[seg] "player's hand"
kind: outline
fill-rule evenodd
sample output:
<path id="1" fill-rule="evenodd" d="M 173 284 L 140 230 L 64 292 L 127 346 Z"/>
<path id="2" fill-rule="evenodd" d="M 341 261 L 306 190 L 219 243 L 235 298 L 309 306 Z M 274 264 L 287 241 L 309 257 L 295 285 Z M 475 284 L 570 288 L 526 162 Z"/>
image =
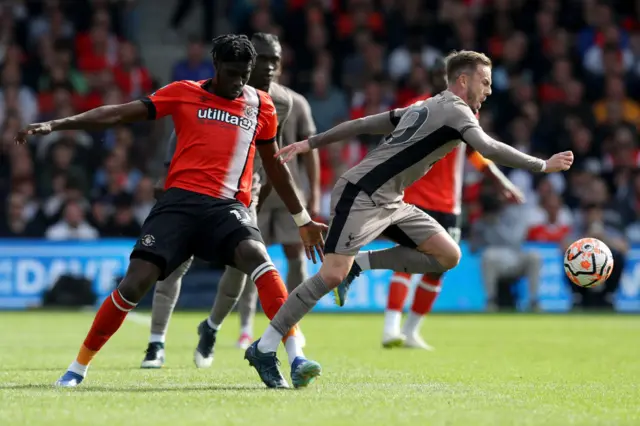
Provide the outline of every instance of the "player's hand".
<path id="1" fill-rule="evenodd" d="M 523 204 L 525 201 L 525 197 L 523 193 L 513 184 L 509 183 L 508 185 L 504 185 L 502 192 L 507 201 L 512 203 L 519 204 Z"/>
<path id="2" fill-rule="evenodd" d="M 317 263 L 316 252 L 322 262 L 324 259 L 324 240 L 323 233 L 327 231 L 328 227 L 327 225 L 313 221 L 312 221 L 307 224 L 298 228 L 304 245 L 307 258 L 313 261 L 313 263 Z"/>
<path id="3" fill-rule="evenodd" d="M 571 166 L 574 160 L 574 156 L 572 151 L 565 151 L 560 153 L 555 154 L 550 158 L 546 162 L 546 167 L 544 171 L 546 173 L 551 173 L 568 170 Z"/>
<path id="4" fill-rule="evenodd" d="M 276 152 L 275 157 L 280 159 L 280 163 L 284 164 L 292 160 L 296 156 L 300 154 L 305 153 L 310 151 L 310 146 L 308 140 L 297 142 L 282 148 Z"/>
<path id="5" fill-rule="evenodd" d="M 28 125 L 27 127 L 19 131 L 14 140 L 16 144 L 22 144 L 26 143 L 27 136 L 36 135 L 46 135 L 52 132 L 52 127 L 50 122 L 45 122 L 43 123 L 36 123 Z"/>

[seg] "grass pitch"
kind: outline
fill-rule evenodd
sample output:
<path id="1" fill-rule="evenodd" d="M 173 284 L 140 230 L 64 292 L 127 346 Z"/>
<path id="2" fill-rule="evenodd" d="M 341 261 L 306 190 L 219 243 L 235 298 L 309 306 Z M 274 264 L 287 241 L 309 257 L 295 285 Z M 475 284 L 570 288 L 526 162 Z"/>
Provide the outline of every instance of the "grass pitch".
<path id="1" fill-rule="evenodd" d="M 148 336 L 148 326 L 142 321 L 128 321 L 97 357 L 82 387 L 71 390 L 54 389 L 51 385 L 72 361 L 93 317 L 90 313 L 0 312 L 0 425 L 19 425 L 244 425 L 248 426 L 293 425 L 494 425 L 640 425 L 640 316 L 435 315 L 425 320 L 424 335 L 438 350 L 432 353 L 406 349 L 383 350 L 380 346 L 382 316 L 311 315 L 301 324 L 308 340 L 307 355 L 323 364 L 324 374 L 312 387 L 304 390 L 266 390 L 234 344 L 237 331 L 237 317 L 230 318 L 221 330 L 213 368 L 199 371 L 192 365 L 192 352 L 196 342 L 196 326 L 205 314 L 177 313 L 171 323 L 167 346 L 167 364 L 162 370 L 139 370 Z M 255 330 L 262 331 L 267 322 L 260 317 Z"/>

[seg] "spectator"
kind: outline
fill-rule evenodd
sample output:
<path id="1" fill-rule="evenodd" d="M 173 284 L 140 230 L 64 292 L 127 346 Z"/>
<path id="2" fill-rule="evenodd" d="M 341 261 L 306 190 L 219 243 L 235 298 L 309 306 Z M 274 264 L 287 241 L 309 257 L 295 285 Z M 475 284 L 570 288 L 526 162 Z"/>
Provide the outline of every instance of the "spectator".
<path id="1" fill-rule="evenodd" d="M 531 241 L 553 243 L 563 243 L 567 238 L 571 231 L 572 218 L 570 210 L 562 204 L 562 199 L 557 193 L 553 192 L 543 198 L 541 202 L 540 207 L 535 210 L 528 230 L 527 240 Z"/>
<path id="2" fill-rule="evenodd" d="M 329 77 L 326 72 L 318 70 L 313 73 L 313 87 L 311 92 L 306 97 L 309 102 L 317 129 L 319 133 L 327 130 L 348 118 L 348 106 L 344 92 L 343 92 L 332 84 Z"/>
<path id="3" fill-rule="evenodd" d="M 5 118 L 9 112 L 16 112 L 20 118 L 22 125 L 37 122 L 38 112 L 37 100 L 31 89 L 23 85 L 21 81 L 21 72 L 18 64 L 7 64 L 2 69 L 0 95 L 0 122 L 4 122 Z"/>
<path id="4" fill-rule="evenodd" d="M 139 237 L 141 230 L 141 225 L 136 221 L 132 207 L 133 200 L 131 196 L 125 193 L 115 196 L 114 204 L 115 212 L 100 233 L 102 237 L 124 237 L 135 238 Z"/>
<path id="5" fill-rule="evenodd" d="M 489 308 L 494 310 L 499 283 L 504 280 L 515 279 L 527 277 L 529 286 L 529 309 L 536 309 L 541 262 L 539 254 L 534 251 L 523 251 L 522 245 L 525 240 L 528 226 L 522 219 L 521 207 L 504 207 L 501 200 L 494 194 L 489 194 L 484 197 L 483 206 L 483 215 L 473 226 L 470 243 L 473 251 L 481 250 L 481 265 L 483 280 Z"/>
<path id="6" fill-rule="evenodd" d="M 140 180 L 136 189 L 133 208 L 134 210 L 134 215 L 139 225 L 142 225 L 155 203 L 154 188 L 154 182 L 149 177 L 145 177 Z"/>
<path id="7" fill-rule="evenodd" d="M 62 139 L 55 143 L 51 150 L 51 155 L 44 164 L 40 172 L 41 174 L 40 189 L 42 195 L 49 196 L 54 192 L 53 187 L 53 177 L 60 174 L 71 177 L 78 182 L 88 182 L 86 167 L 84 167 L 74 164 L 76 155 L 76 147 L 73 140 L 66 139 Z M 89 189 L 85 187 L 81 189 L 85 194 Z"/>
<path id="8" fill-rule="evenodd" d="M 596 196 L 592 200 L 585 200 L 579 215 L 580 221 L 576 222 L 575 230 L 565 241 L 564 247 L 565 249 L 575 240 L 586 237 L 596 238 L 604 242 L 612 251 L 614 264 L 618 267 L 614 267 L 611 275 L 604 285 L 591 288 L 585 288 L 569 284 L 574 294 L 574 305 L 581 305 L 587 308 L 611 308 L 613 304 L 613 295 L 619 286 L 628 248 L 628 244 L 623 234 L 617 226 L 612 225 L 611 220 L 607 218 L 607 210 L 604 202 L 600 202 L 600 197 Z"/>
<path id="9" fill-rule="evenodd" d="M 118 66 L 113 69 L 114 81 L 127 101 L 133 100 L 144 96 L 152 91 L 152 83 L 150 73 L 141 63 L 137 49 L 132 43 L 128 42 L 120 42 L 119 61 Z"/>
<path id="10" fill-rule="evenodd" d="M 12 193 L 7 197 L 6 212 L 4 219 L 0 228 L 0 237 L 7 238 L 35 238 L 42 235 L 42 231 L 39 226 L 39 223 L 35 220 L 31 220 L 27 217 L 26 210 L 26 197 L 18 193 Z"/>
<path id="11" fill-rule="evenodd" d="M 214 68 L 210 57 L 206 55 L 204 46 L 200 38 L 191 35 L 187 48 L 187 54 L 186 58 L 176 63 L 173 68 L 172 77 L 172 81 L 186 80 L 199 81 L 211 78 L 214 74 Z"/>
<path id="12" fill-rule="evenodd" d="M 606 83 L 606 93 L 605 98 L 597 102 L 594 106 L 594 114 L 597 122 L 601 124 L 608 120 L 610 112 L 609 108 L 611 104 L 616 104 L 621 107 L 622 113 L 622 117 L 625 121 L 633 124 L 640 128 L 640 103 L 627 97 L 624 81 L 618 77 L 610 77 Z"/>
<path id="13" fill-rule="evenodd" d="M 67 240 L 93 240 L 99 237 L 98 231 L 89 224 L 85 218 L 85 213 L 80 204 L 74 201 L 68 201 L 64 207 L 63 218 L 54 225 L 48 228 L 45 234 L 46 238 L 50 240 L 60 241 Z"/>

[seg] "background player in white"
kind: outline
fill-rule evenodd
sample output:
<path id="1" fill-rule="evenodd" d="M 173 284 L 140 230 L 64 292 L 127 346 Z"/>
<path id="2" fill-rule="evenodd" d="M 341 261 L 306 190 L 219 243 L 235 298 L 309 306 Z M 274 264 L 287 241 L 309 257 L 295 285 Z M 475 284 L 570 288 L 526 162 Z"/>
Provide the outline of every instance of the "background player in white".
<path id="1" fill-rule="evenodd" d="M 307 263 L 305 253 L 292 219 L 281 199 L 271 189 L 271 185 L 264 177 L 258 205 L 258 225 L 267 245 L 281 244 L 288 265 L 286 283 L 289 293 L 307 278 Z M 279 142 L 286 146 L 300 140 L 304 140 L 317 133 L 309 103 L 302 95 L 284 86 L 280 86 L 290 94 L 293 106 L 290 113 L 282 125 Z M 290 163 L 289 168 L 299 191 L 305 186 L 301 168 L 306 172 L 306 182 L 309 197 L 300 196 L 308 201 L 307 208 L 312 217 L 318 216 L 320 197 L 320 165 L 317 151 L 311 151 L 302 155 L 302 166 L 298 163 Z M 257 296 L 254 285 L 248 282 L 238 302 L 238 309 L 241 325 L 238 347 L 246 349 L 253 340 L 253 319 L 255 315 Z M 300 340 L 299 345 L 305 347 L 305 338 L 299 326 L 295 337 Z"/>
<path id="2" fill-rule="evenodd" d="M 530 156 L 492 138 L 481 129 L 475 115 L 491 91 L 491 60 L 483 54 L 471 51 L 453 52 L 447 59 L 448 90 L 428 100 L 410 107 L 343 123 L 328 131 L 279 150 L 283 161 L 288 161 L 297 154 L 361 134 L 387 134 L 385 141 L 372 151 L 357 165 L 342 175 L 332 193 L 333 215 L 325 246 L 325 259 L 319 272 L 295 289 L 273 319 L 263 335 L 247 349 L 245 357 L 251 359 L 260 358 L 265 365 L 276 365 L 276 350 L 282 338 L 322 297 L 345 281 L 349 283 L 364 269 L 383 269 L 413 273 L 442 273 L 456 266 L 460 259 L 460 248 L 443 227 L 424 212 L 402 201 L 404 189 L 426 174 L 432 165 L 462 142 L 466 142 L 487 158 L 506 166 L 548 173 L 567 170 L 573 162 L 572 152 L 557 153 L 546 161 Z M 394 239 L 400 244 L 390 249 L 358 253 L 359 249 L 381 235 Z M 262 369 L 254 363 L 259 373 Z"/>

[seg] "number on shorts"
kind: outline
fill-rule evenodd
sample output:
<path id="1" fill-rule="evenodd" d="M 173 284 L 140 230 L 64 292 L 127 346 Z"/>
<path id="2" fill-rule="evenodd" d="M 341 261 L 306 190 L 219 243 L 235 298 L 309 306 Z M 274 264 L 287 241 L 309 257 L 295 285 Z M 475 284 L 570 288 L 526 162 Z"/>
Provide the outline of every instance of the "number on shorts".
<path id="1" fill-rule="evenodd" d="M 234 215 L 239 222 L 246 225 L 251 223 L 251 219 L 249 215 L 244 211 L 238 210 L 232 209 L 234 210 L 230 210 L 230 214 Z"/>

